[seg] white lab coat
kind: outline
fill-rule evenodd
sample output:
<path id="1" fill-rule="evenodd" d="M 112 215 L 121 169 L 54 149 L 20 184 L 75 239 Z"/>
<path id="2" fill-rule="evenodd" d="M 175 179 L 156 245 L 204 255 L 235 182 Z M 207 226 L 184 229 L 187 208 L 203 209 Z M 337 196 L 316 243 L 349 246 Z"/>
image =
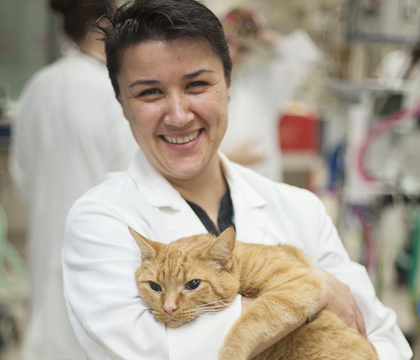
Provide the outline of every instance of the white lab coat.
<path id="1" fill-rule="evenodd" d="M 108 180 L 90 191 L 77 201 L 69 214 L 63 251 L 64 288 L 71 322 L 89 360 L 215 360 L 226 333 L 240 313 L 240 295 L 228 309 L 219 313 L 204 316 L 177 329 L 166 328 L 164 324 L 158 322 L 138 295 L 134 273 L 141 263 L 139 250 L 127 227 L 131 227 L 151 239 L 165 243 L 187 236 L 208 232 L 194 212 L 176 190 L 152 166 L 140 151 L 127 171 L 111 175 Z M 376 297 L 365 268 L 358 264 L 351 262 L 320 200 L 310 192 L 287 185 L 272 182 L 250 170 L 230 162 L 220 152 L 233 203 L 237 238 L 245 242 L 267 244 L 288 243 L 304 249 L 314 263 L 330 272 L 349 285 L 364 315 L 369 337 L 376 347 L 382 360 L 406 360 L 411 358 L 412 353 L 396 323 L 396 318 L 393 311 L 383 306 Z"/>
<path id="2" fill-rule="evenodd" d="M 245 142 L 249 142 L 249 147 L 255 147 L 266 155 L 266 159 L 249 167 L 272 180 L 278 181 L 282 179 L 281 153 L 279 145 L 278 126 L 281 113 L 288 101 L 292 99 L 317 61 L 320 57 L 320 53 L 306 32 L 302 30 L 296 30 L 281 39 L 273 48 L 273 58 L 269 61 L 246 69 L 234 70 L 232 82 L 232 98 L 229 105 L 229 121 L 227 131 L 221 145 L 222 151 L 229 151 Z"/>
<path id="3" fill-rule="evenodd" d="M 20 109 L 14 123 L 10 161 L 10 169 L 14 182 L 27 205 L 29 218 L 27 246 L 27 259 L 30 271 L 32 287 L 31 298 L 31 315 L 24 350 L 24 360 L 80 360 L 84 357 L 68 320 L 63 293 L 61 254 L 66 216 L 71 206 L 83 193 L 103 180 L 108 172 L 126 169 L 137 148 L 128 124 L 116 99 L 104 64 L 97 59 L 74 50 L 66 56 L 36 73 L 26 85 L 21 97 Z"/>

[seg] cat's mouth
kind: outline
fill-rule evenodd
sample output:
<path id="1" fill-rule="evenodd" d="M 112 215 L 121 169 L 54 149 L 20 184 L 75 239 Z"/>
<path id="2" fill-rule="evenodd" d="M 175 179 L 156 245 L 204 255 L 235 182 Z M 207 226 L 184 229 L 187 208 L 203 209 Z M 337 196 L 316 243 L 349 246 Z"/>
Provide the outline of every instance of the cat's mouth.
<path id="1" fill-rule="evenodd" d="M 172 328 L 175 328 L 180 326 L 184 324 L 184 322 L 179 321 L 172 319 L 166 323 L 166 325 Z"/>

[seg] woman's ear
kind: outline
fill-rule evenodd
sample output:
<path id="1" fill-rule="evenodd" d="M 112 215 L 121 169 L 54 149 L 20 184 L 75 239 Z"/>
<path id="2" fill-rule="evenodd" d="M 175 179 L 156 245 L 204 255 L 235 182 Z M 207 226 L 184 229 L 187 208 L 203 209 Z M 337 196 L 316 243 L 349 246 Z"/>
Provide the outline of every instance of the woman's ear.
<path id="1" fill-rule="evenodd" d="M 227 91 L 228 103 L 230 102 L 231 98 L 231 93 L 232 85 L 231 78 L 227 79 L 226 78 Z"/>

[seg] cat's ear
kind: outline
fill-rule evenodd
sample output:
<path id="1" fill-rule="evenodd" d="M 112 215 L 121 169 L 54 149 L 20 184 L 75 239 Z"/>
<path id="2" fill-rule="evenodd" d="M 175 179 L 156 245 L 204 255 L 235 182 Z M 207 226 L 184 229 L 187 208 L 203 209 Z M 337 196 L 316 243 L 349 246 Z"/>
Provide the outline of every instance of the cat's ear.
<path id="1" fill-rule="evenodd" d="M 203 259 L 217 261 L 223 268 L 230 269 L 233 252 L 235 245 L 235 239 L 236 235 L 233 227 L 229 227 L 229 228 L 222 232 L 206 250 L 202 254 Z"/>
<path id="2" fill-rule="evenodd" d="M 141 252 L 142 259 L 151 260 L 155 258 L 161 244 L 157 242 L 150 240 L 147 238 L 141 235 L 133 229 L 130 227 L 128 227 L 129 230 L 139 247 Z"/>

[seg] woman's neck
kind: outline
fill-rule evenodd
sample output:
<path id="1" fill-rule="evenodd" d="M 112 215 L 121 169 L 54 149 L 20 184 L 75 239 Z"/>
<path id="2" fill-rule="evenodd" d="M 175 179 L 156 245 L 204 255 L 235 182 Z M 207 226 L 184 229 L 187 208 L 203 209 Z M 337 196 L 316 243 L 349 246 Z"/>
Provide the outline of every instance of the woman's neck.
<path id="1" fill-rule="evenodd" d="M 83 39 L 77 42 L 77 45 L 80 51 L 85 54 L 92 56 L 98 59 L 101 59 L 101 61 L 105 62 L 105 54 L 104 45 L 103 41 L 98 40 L 96 34 L 92 33 L 90 33 L 86 39 Z"/>
<path id="2" fill-rule="evenodd" d="M 220 202 L 227 190 L 227 184 L 225 179 L 223 173 L 219 157 L 217 155 L 216 157 L 206 170 L 194 178 L 186 180 L 170 181 L 173 186 L 178 190 L 184 199 L 198 205 L 204 210 L 217 226 L 217 219 L 220 206 Z"/>

